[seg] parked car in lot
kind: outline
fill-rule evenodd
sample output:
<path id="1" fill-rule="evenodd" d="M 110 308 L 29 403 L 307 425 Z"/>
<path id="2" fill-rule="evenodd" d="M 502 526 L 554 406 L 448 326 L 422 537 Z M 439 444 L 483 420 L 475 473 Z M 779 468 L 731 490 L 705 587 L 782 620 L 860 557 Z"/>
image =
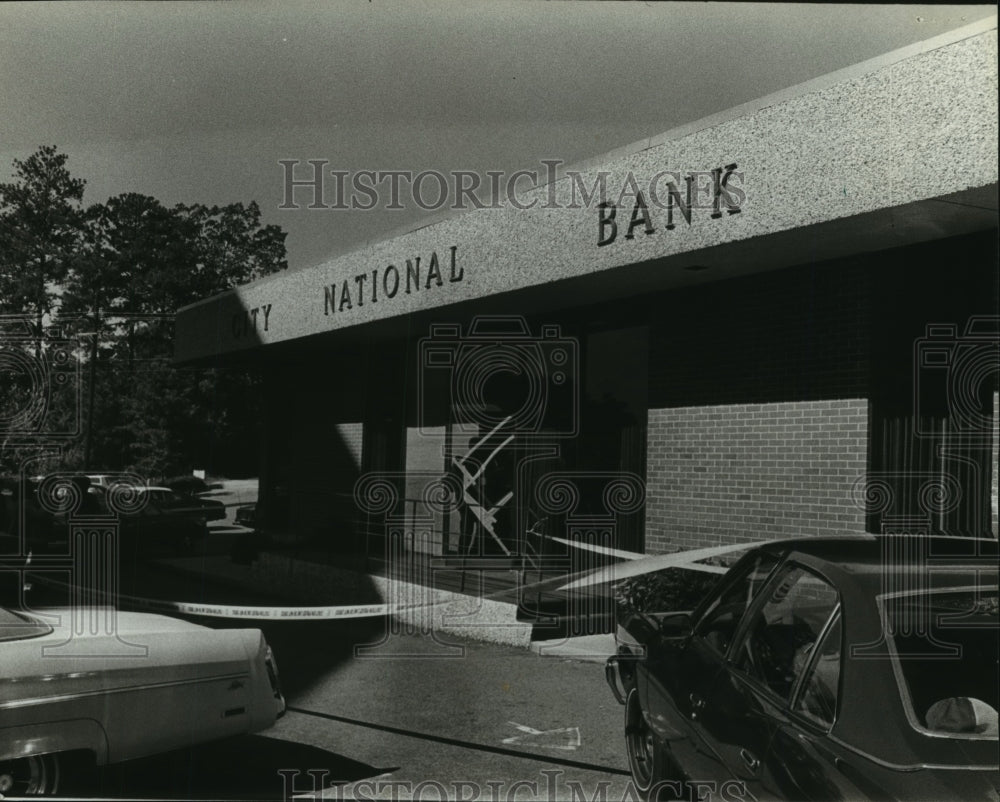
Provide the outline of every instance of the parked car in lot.
<path id="1" fill-rule="evenodd" d="M 852 538 L 814 538 L 770 543 L 748 551 L 694 611 L 645 610 L 623 615 L 616 628 L 617 651 L 605 668 L 612 691 L 625 708 L 625 746 L 635 786 L 648 799 L 686 798 L 707 782 L 734 798 L 796 800 L 998 798 L 998 573 L 996 541 L 944 537 L 872 536 Z"/>
<path id="2" fill-rule="evenodd" d="M 199 552 L 208 537 L 207 521 L 225 516 L 225 508 L 220 502 L 199 500 L 184 496 L 164 487 L 139 485 L 131 489 L 141 501 L 133 511 L 112 513 L 118 521 L 122 553 L 135 556 L 157 554 L 186 554 Z M 79 505 L 66 512 L 53 512 L 46 510 L 34 487 L 24 493 L 23 519 L 27 545 L 36 554 L 65 553 L 69 547 L 69 525 L 73 516 L 107 515 L 113 512 L 108 505 L 108 486 L 96 484 L 91 479 Z M 81 477 L 84 483 L 91 477 Z"/>
<path id="3" fill-rule="evenodd" d="M 0 798 L 58 793 L 72 778 L 68 769 L 82 762 L 101 766 L 268 728 L 286 709 L 274 657 L 260 630 L 253 629 L 214 630 L 160 615 L 118 612 L 116 635 L 95 635 L 88 631 L 72 633 L 74 647 L 68 655 L 50 651 L 71 640 L 71 610 L 44 610 L 35 614 L 0 607 Z M 131 655 L 121 655 L 121 643 L 132 644 Z"/>
<path id="4" fill-rule="evenodd" d="M 184 476 L 164 481 L 162 485 L 188 500 L 192 507 L 198 507 L 208 521 L 226 519 L 226 506 L 220 501 L 207 496 L 222 491 L 222 485 L 218 483 L 210 484 L 195 476 Z"/>
<path id="5" fill-rule="evenodd" d="M 235 517 L 235 522 L 237 525 L 252 529 L 256 527 L 256 504 L 244 504 L 236 508 Z"/>
<path id="6" fill-rule="evenodd" d="M 185 475 L 163 480 L 162 485 L 171 489 L 176 492 L 188 495 L 194 495 L 218 491 L 222 489 L 222 484 L 217 482 L 209 483 L 199 477 L 192 475 Z"/>
<path id="7" fill-rule="evenodd" d="M 227 515 L 225 506 L 221 501 L 195 496 L 186 496 L 182 494 L 178 494 L 184 501 L 186 505 L 202 516 L 208 521 L 221 520 L 225 519 Z"/>
<path id="8" fill-rule="evenodd" d="M 121 546 L 123 554 L 141 554 L 162 553 L 185 554 L 197 552 L 203 545 L 208 535 L 207 518 L 201 506 L 167 488 L 159 487 L 140 487 L 135 490 L 146 499 L 136 512 L 120 515 Z"/>

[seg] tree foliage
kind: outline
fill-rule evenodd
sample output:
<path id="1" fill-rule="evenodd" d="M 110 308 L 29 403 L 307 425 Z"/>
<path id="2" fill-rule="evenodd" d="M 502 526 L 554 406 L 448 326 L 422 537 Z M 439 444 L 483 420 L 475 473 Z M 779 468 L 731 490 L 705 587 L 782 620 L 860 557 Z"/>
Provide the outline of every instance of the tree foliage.
<path id="1" fill-rule="evenodd" d="M 85 182 L 72 176 L 66 166 L 68 158 L 53 146 L 43 146 L 26 159 L 13 161 L 13 182 L 0 184 L 0 312 L 30 314 L 35 318 L 36 336 L 40 334 L 43 316 L 51 313 L 57 286 L 65 279 L 77 250 L 81 233 L 81 206 Z"/>
<path id="2" fill-rule="evenodd" d="M 719 581 L 717 575 L 681 568 L 671 567 L 659 571 L 642 574 L 622 581 L 614 586 L 614 594 L 619 607 L 619 614 L 676 612 L 693 610 Z"/>
<path id="3" fill-rule="evenodd" d="M 53 396 L 54 403 L 79 405 L 61 412 L 81 419 L 82 432 L 64 452 L 64 461 L 87 470 L 128 469 L 153 477 L 189 471 L 193 467 L 233 471 L 253 471 L 256 465 L 236 465 L 246 452 L 245 438 L 255 438 L 259 414 L 251 402 L 260 379 L 250 370 L 189 369 L 172 365 L 173 315 L 184 305 L 285 268 L 285 234 L 278 226 L 262 224 L 260 209 L 255 202 L 213 206 L 198 204 L 167 207 L 154 197 L 127 192 L 82 209 L 84 182 L 69 175 L 66 155 L 47 145 L 25 160 L 14 161 L 14 182 L 0 185 L 0 315 L 31 315 L 38 337 L 44 322 L 77 343 L 76 355 L 81 365 L 78 392 Z M 13 451 L 0 455 L 9 470 Z M 36 358 L 46 357 L 39 346 Z"/>

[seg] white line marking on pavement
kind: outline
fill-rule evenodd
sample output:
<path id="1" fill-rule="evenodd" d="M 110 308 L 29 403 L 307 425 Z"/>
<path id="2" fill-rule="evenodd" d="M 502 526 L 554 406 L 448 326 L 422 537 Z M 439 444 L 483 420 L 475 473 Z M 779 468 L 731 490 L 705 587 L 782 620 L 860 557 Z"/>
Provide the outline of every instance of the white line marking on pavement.
<path id="1" fill-rule="evenodd" d="M 579 727 L 570 727 L 547 730 L 540 730 L 511 721 L 507 722 L 524 734 L 512 736 L 502 739 L 502 743 L 509 744 L 518 743 L 537 747 L 571 751 L 578 749 L 581 744 Z M 545 743 L 546 740 L 560 742 L 558 743 Z"/>

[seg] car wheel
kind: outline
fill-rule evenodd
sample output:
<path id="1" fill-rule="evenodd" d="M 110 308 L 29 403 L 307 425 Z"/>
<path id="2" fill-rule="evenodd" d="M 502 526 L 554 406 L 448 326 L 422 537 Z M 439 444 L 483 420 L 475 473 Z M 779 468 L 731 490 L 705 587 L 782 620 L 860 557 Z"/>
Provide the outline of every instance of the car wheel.
<path id="1" fill-rule="evenodd" d="M 667 746 L 655 735 L 645 720 L 639 701 L 637 688 L 631 688 L 626 699 L 625 722 L 625 735 L 627 756 L 634 785 L 642 798 L 651 802 L 660 802 L 687 798 L 687 789 Z"/>
<path id="2" fill-rule="evenodd" d="M 55 794 L 59 788 L 60 767 L 57 755 L 38 755 L 0 763 L 0 798 L 7 796 L 16 797 L 50 795 Z"/>

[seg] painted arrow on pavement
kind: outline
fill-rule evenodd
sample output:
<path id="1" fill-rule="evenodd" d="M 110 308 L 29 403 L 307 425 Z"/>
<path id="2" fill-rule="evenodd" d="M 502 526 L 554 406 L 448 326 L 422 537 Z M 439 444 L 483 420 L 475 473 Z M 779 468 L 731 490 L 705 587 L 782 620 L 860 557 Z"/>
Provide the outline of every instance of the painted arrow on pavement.
<path id="1" fill-rule="evenodd" d="M 547 730 L 539 730 L 512 721 L 508 723 L 524 734 L 504 738 L 501 743 L 510 744 L 516 743 L 527 744 L 538 747 L 571 751 L 579 748 L 581 744 L 579 727 L 570 727 Z"/>

